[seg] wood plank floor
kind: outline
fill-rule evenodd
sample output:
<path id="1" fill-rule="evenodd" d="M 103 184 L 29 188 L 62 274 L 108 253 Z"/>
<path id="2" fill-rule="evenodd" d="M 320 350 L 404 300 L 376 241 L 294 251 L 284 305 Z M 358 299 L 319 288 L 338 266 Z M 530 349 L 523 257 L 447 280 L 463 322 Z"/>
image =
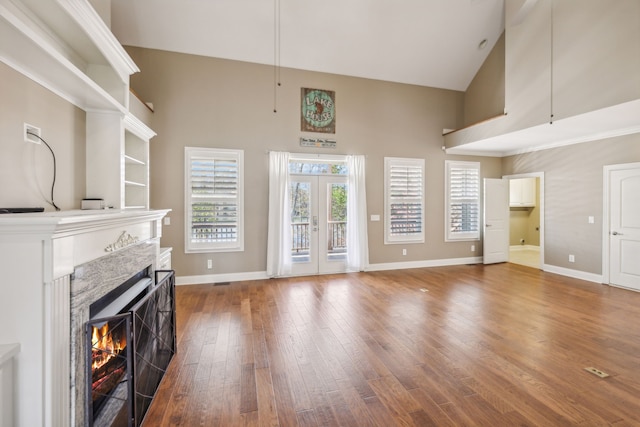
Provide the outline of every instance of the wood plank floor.
<path id="1" fill-rule="evenodd" d="M 507 263 L 488 266 L 476 265 L 240 282 L 225 286 L 199 285 L 177 287 L 178 351 L 146 417 L 144 426 L 573 426 L 640 426 L 640 294 Z M 592 366 L 611 375 L 605 380 L 583 370 Z"/>

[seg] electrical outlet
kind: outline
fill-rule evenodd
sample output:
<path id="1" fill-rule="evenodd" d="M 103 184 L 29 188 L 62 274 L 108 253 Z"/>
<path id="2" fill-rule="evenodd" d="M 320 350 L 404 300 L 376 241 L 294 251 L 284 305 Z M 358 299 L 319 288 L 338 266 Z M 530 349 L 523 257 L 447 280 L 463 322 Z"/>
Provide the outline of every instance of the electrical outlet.
<path id="1" fill-rule="evenodd" d="M 207 262 L 207 269 L 212 269 L 213 267 L 212 259 L 208 259 Z"/>
<path id="2" fill-rule="evenodd" d="M 471 245 L 471 251 L 474 252 L 475 252 L 475 245 Z"/>
<path id="3" fill-rule="evenodd" d="M 569 257 L 569 262 L 573 263 L 574 261 L 575 263 L 575 256 L 572 254 L 570 254 Z"/>
<path id="4" fill-rule="evenodd" d="M 24 123 L 24 130 L 23 134 L 25 143 L 26 142 L 40 144 L 41 142 L 39 138 L 41 134 L 41 130 L 37 127 L 29 124 L 28 123 Z M 38 136 L 33 136 L 36 135 Z"/>
<path id="5" fill-rule="evenodd" d="M 405 256 L 407 255 L 407 250 L 405 249 L 402 250 L 402 255 Z"/>
<path id="6" fill-rule="evenodd" d="M 164 217 L 164 225 L 168 225 L 167 226 L 171 224 L 170 217 L 166 216 L 168 217 Z"/>

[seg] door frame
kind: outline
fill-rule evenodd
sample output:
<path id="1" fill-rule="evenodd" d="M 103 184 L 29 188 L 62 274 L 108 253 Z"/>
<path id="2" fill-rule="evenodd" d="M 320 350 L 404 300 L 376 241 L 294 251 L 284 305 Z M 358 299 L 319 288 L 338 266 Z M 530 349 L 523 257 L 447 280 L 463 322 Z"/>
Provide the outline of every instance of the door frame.
<path id="1" fill-rule="evenodd" d="M 544 254 L 545 252 L 545 225 L 544 227 L 545 219 L 545 203 L 544 190 L 545 186 L 544 177 L 544 172 L 531 172 L 527 173 L 504 175 L 503 178 L 507 179 L 532 178 L 539 178 L 539 196 L 540 204 L 539 202 L 540 216 L 539 226 L 540 250 L 540 269 L 543 271 L 547 271 L 546 266 L 544 262 L 545 258 Z"/>
<path id="2" fill-rule="evenodd" d="M 300 153 L 290 153 L 289 161 L 307 162 L 336 163 L 346 163 L 347 155 L 322 154 Z M 311 179 L 315 179 L 316 183 L 312 185 L 312 191 L 314 186 L 319 205 L 320 195 L 325 193 L 319 189 L 323 179 L 325 183 L 333 181 L 343 181 L 348 184 L 348 175 L 344 175 L 293 173 L 289 173 L 290 180 L 295 180 L 298 176 L 302 181 L 306 177 Z M 311 272 L 303 271 L 293 272 L 294 268 L 292 264 L 292 271 L 289 276 L 293 277 L 311 275 L 316 275 L 342 273 L 348 272 L 346 258 L 344 262 L 344 270 L 340 269 L 336 269 L 329 271 L 321 271 L 321 262 L 319 258 L 324 251 L 319 250 L 320 243 L 319 230 L 311 233 L 316 237 L 310 240 L 310 245 L 313 245 L 312 241 L 315 240 L 316 252 L 317 259 L 315 260 L 316 272 Z M 322 216 L 326 217 L 326 213 L 322 214 L 316 205 L 318 222 L 321 222 Z M 313 220 L 310 217 L 310 224 Z"/>
<path id="3" fill-rule="evenodd" d="M 610 271 L 609 267 L 610 259 L 610 241 L 609 237 L 610 227 L 610 212 L 611 208 L 610 203 L 610 198 L 611 172 L 629 169 L 640 169 L 640 162 L 633 162 L 635 163 L 630 163 L 610 165 L 605 165 L 603 168 L 603 198 L 602 243 L 602 280 L 604 284 L 611 284 L 610 277 Z"/>

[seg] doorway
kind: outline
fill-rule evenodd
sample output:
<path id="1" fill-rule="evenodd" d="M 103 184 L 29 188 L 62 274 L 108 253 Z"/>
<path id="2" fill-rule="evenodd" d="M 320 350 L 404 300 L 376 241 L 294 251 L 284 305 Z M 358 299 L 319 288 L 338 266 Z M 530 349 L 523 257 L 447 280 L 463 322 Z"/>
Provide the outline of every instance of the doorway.
<path id="1" fill-rule="evenodd" d="M 536 174 L 523 174 L 509 177 L 509 262 L 540 269 L 543 263 L 541 239 L 543 235 L 541 227 L 542 213 L 541 182 L 542 178 Z"/>
<path id="2" fill-rule="evenodd" d="M 539 239 L 539 243 L 534 252 L 533 259 L 530 266 L 544 270 L 544 172 L 537 172 L 517 175 L 505 176 L 501 179 L 485 179 L 484 198 L 483 261 L 486 264 L 502 262 L 525 263 L 520 262 L 511 255 L 513 246 L 511 242 L 515 238 L 518 243 L 527 243 L 526 237 L 524 242 L 520 242 L 520 237 L 511 230 L 511 215 L 512 205 L 518 205 L 519 209 L 530 209 L 533 203 L 538 211 L 538 225 L 534 227 Z M 537 181 L 535 202 L 524 199 L 521 192 L 517 197 L 514 193 L 516 189 L 512 187 L 511 182 L 521 178 L 533 178 Z M 522 189 L 518 191 L 526 191 Z"/>
<path id="3" fill-rule="evenodd" d="M 603 281 L 612 285 L 640 291 L 640 267 L 638 263 L 640 256 L 640 202 L 638 198 L 640 191 L 640 163 L 604 166 L 604 201 L 605 205 L 603 223 Z"/>
<path id="4" fill-rule="evenodd" d="M 292 237 L 292 275 L 306 275 L 346 272 L 347 242 L 346 235 L 347 213 L 347 176 L 328 176 L 296 175 L 292 174 L 290 180 L 291 233 Z"/>

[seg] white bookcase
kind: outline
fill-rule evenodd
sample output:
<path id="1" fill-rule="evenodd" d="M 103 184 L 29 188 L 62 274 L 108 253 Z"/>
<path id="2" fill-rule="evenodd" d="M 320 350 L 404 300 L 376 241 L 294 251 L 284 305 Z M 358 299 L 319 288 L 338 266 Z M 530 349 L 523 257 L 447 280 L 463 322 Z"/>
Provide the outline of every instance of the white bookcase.
<path id="1" fill-rule="evenodd" d="M 12 41 L 0 45 L 0 60 L 86 112 L 86 198 L 103 198 L 106 205 L 118 209 L 149 209 L 149 190 L 148 143 L 155 133 L 129 111 L 129 77 L 139 69 L 89 2 L 85 0 L 0 0 L 0 39 Z"/>

